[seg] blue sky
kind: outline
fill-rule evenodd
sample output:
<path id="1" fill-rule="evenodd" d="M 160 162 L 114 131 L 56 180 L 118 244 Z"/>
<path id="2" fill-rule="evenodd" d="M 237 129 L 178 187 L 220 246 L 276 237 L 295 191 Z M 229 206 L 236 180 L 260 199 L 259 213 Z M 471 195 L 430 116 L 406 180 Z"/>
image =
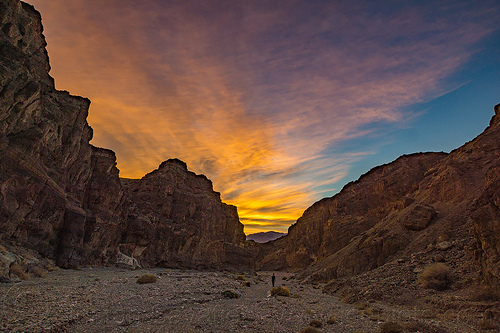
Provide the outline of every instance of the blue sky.
<path id="1" fill-rule="evenodd" d="M 402 154 L 424 151 L 449 151 L 480 134 L 493 114 L 493 106 L 500 102 L 499 63 L 500 33 L 497 22 L 500 12 L 498 1 L 235 1 L 184 1 L 146 0 L 142 1 L 52 0 L 31 0 L 42 16 L 56 87 L 92 100 L 89 122 L 94 129 L 93 144 L 115 150 L 122 177 L 140 178 L 168 158 L 181 158 L 195 172 L 204 174 L 211 179 L 225 202 L 236 205 L 247 233 L 270 230 L 284 231 L 315 201 L 338 192 L 345 184 L 377 165 L 390 162 Z"/>

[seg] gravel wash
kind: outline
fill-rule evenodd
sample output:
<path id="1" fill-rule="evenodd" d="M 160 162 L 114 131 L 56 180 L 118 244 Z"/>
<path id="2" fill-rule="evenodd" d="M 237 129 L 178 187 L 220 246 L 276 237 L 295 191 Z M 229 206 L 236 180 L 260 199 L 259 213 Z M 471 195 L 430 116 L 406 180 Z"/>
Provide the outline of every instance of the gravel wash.
<path id="1" fill-rule="evenodd" d="M 368 316 L 353 305 L 342 303 L 338 298 L 323 293 L 318 286 L 303 284 L 290 278 L 291 274 L 276 272 L 276 285 L 286 285 L 290 292 L 290 296 L 270 296 L 272 272 L 260 272 L 256 275 L 240 275 L 224 272 L 190 271 L 167 269 L 128 270 L 115 268 L 86 268 L 79 270 L 59 270 L 49 273 L 44 277 L 18 283 L 0 284 L 0 332 L 298 332 L 315 319 L 321 322 L 320 332 L 380 332 L 381 321 Z M 146 272 L 158 276 L 157 283 L 141 284 L 136 283 L 137 278 Z M 235 291 L 240 298 L 229 298 L 222 296 L 225 290 Z"/>

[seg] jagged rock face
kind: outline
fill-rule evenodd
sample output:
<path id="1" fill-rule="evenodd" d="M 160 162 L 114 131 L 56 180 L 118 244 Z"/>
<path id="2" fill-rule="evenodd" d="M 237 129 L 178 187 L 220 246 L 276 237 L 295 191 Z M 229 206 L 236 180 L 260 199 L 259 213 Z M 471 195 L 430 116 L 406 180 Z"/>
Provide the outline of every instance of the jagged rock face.
<path id="1" fill-rule="evenodd" d="M 158 169 L 148 174 L 140 180 L 121 180 L 129 194 L 131 204 L 128 216 L 128 224 L 120 247 L 123 253 L 141 259 L 141 261 L 150 265 L 170 267 L 227 268 L 247 269 L 254 267 L 250 252 L 238 246 L 244 241 L 243 225 L 239 221 L 236 207 L 227 205 L 221 201 L 219 193 L 213 191 L 212 182 L 206 178 L 188 171 L 185 162 L 173 159 L 162 163 Z"/>
<path id="2" fill-rule="evenodd" d="M 244 240 L 243 227 L 239 221 L 236 208 L 222 203 L 219 194 L 213 191 L 211 182 L 203 176 L 197 176 L 188 171 L 184 163 L 176 160 L 163 163 L 159 169 L 136 181 L 125 181 L 130 191 L 130 198 L 126 197 L 116 166 L 116 157 L 114 151 L 94 147 L 89 144 L 93 134 L 87 120 L 90 101 L 55 89 L 54 82 L 48 73 L 50 68 L 43 35 L 40 14 L 30 5 L 14 0 L 0 0 L 0 241 L 19 245 L 36 250 L 44 257 L 55 259 L 58 265 L 68 267 L 83 265 L 115 264 L 137 266 L 137 258 L 143 260 L 141 264 L 192 267 L 229 267 L 251 269 L 254 262 L 247 251 L 238 246 Z M 131 253 L 138 258 L 128 257 Z"/>
<path id="3" fill-rule="evenodd" d="M 57 259 L 59 265 L 70 266 L 104 260 L 112 243 L 109 237 L 122 212 L 117 206 L 122 194 L 114 154 L 93 147 L 88 143 L 92 136 L 92 130 L 86 121 L 90 100 L 55 90 L 54 81 L 47 72 L 50 68 L 43 35 L 40 14 L 30 5 L 16 1 L 0 1 L 0 84 L 2 88 L 0 94 L 0 237 L 37 250 L 44 256 Z M 97 203 L 95 198 L 104 196 L 109 199 Z M 114 187 L 95 186 L 113 183 Z"/>
<path id="4" fill-rule="evenodd" d="M 289 231 L 289 235 L 259 249 L 257 267 L 265 269 L 275 269 L 284 268 L 302 270 L 301 276 L 313 280 L 328 281 L 332 279 L 356 275 L 378 267 L 392 259 L 420 252 L 430 253 L 446 240 L 450 244 L 461 244 L 464 256 L 470 258 L 475 254 L 477 262 L 470 260 L 459 263 L 465 267 L 475 267 L 479 263 L 486 281 L 498 283 L 500 275 L 500 131 L 499 106 L 495 106 L 495 116 L 486 130 L 475 139 L 449 154 L 439 153 L 418 154 L 401 157 L 392 163 L 375 168 L 353 183 L 346 185 L 342 191 L 334 197 L 321 200 L 310 207 Z"/>
<path id="5" fill-rule="evenodd" d="M 393 163 L 375 168 L 355 182 L 346 185 L 339 194 L 331 198 L 321 200 L 306 210 L 296 224 L 290 227 L 288 235 L 277 241 L 276 249 L 260 262 L 263 268 L 272 268 L 276 269 L 290 267 L 296 269 L 302 269 L 315 262 L 319 262 L 347 246 L 353 238 L 362 234 L 369 230 L 391 213 L 395 209 L 404 209 L 413 202 L 407 195 L 415 190 L 427 171 L 447 155 L 441 153 L 429 153 L 401 157 Z M 275 264 L 281 265 L 276 268 Z"/>

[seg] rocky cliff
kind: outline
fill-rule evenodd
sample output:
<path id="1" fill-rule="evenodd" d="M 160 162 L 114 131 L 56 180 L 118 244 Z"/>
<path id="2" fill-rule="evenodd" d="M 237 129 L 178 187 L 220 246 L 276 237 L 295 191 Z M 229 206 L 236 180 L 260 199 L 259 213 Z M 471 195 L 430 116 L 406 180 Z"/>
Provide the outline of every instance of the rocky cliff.
<path id="1" fill-rule="evenodd" d="M 299 271 L 301 276 L 310 280 L 328 282 L 351 277 L 374 270 L 379 267 L 383 270 L 386 264 L 409 261 L 414 269 L 437 260 L 446 262 L 452 267 L 455 278 L 466 280 L 479 266 L 482 279 L 492 284 L 499 284 L 500 273 L 500 105 L 496 105 L 494 116 L 486 130 L 476 138 L 450 153 L 422 153 L 404 156 L 391 163 L 374 168 L 355 182 L 346 185 L 340 193 L 331 198 L 323 199 L 307 209 L 297 223 L 290 227 L 288 235 L 260 249 L 258 267 L 265 269 L 289 269 Z M 404 274 L 393 269 L 391 274 Z M 408 267 L 401 264 L 401 270 Z"/>
<path id="2" fill-rule="evenodd" d="M 122 181 L 129 194 L 130 205 L 127 220 L 127 224 L 120 247 L 123 253 L 140 259 L 144 263 L 155 266 L 210 268 L 224 268 L 253 267 L 253 260 L 250 252 L 236 246 L 244 241 L 243 225 L 240 223 L 236 207 L 223 203 L 218 192 L 213 191 L 212 182 L 204 176 L 189 172 L 185 163 L 175 158 L 161 164 L 158 169 L 148 174 L 139 180 L 123 179 Z"/>
<path id="3" fill-rule="evenodd" d="M 132 196 L 128 197 L 120 180 L 114 151 L 91 146 L 92 130 L 87 121 L 90 100 L 55 89 L 54 81 L 49 74 L 50 67 L 40 15 L 32 6 L 17 0 L 0 0 L 0 242 L 32 249 L 44 257 L 54 259 L 62 268 L 90 264 L 95 265 L 122 262 L 127 259 L 120 251 L 121 247 L 130 254 L 137 254 L 146 264 L 179 265 L 186 267 L 223 267 L 225 263 L 244 268 L 251 268 L 251 260 L 237 264 L 231 253 L 241 254 L 248 260 L 248 253 L 240 253 L 239 243 L 244 239 L 243 228 L 238 219 L 236 208 L 224 205 L 206 178 L 189 173 L 184 164 L 167 162 L 140 181 L 125 181 Z M 144 200 L 148 196 L 150 203 L 135 200 Z"/>
<path id="4" fill-rule="evenodd" d="M 1 2 L 0 57 L 0 77 L 2 89 L 0 93 L 0 139 L 1 143 L 0 178 L 0 237 L 37 250 L 44 256 L 54 258 L 60 266 L 72 266 L 87 262 L 107 262 L 107 250 L 113 247 L 113 240 L 102 235 L 112 235 L 123 211 L 117 208 L 121 199 L 121 192 L 113 153 L 93 147 L 88 143 L 92 137 L 92 130 L 86 122 L 90 101 L 55 89 L 54 82 L 48 73 L 50 68 L 43 35 L 40 14 L 27 4 L 12 0 Z M 103 179 L 108 183 L 115 183 L 115 188 L 99 188 L 102 192 L 97 194 L 93 185 Z M 108 197 L 108 201 L 97 203 L 92 199 L 97 196 Z M 106 214 L 96 215 L 97 211 Z M 101 168 L 104 163 L 108 168 Z"/>

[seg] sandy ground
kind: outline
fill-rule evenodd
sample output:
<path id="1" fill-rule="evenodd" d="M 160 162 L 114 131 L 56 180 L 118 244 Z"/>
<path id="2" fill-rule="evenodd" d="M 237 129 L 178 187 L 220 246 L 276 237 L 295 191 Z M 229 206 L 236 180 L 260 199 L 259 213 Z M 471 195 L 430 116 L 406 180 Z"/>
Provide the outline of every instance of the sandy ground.
<path id="1" fill-rule="evenodd" d="M 385 321 L 394 320 L 404 326 L 409 320 L 400 309 L 389 309 L 378 303 L 359 305 L 345 304 L 335 297 L 323 293 L 318 286 L 303 285 L 293 279 L 288 280 L 291 274 L 277 272 L 276 285 L 286 285 L 291 293 L 291 297 L 271 296 L 271 272 L 261 272 L 257 275 L 240 276 L 230 273 L 156 269 L 132 271 L 114 268 L 85 269 L 79 270 L 60 270 L 49 273 L 44 277 L 18 283 L 0 284 L 0 331 L 5 332 L 298 332 L 315 319 L 321 322 L 320 332 L 380 332 L 380 327 Z M 156 283 L 136 284 L 137 277 L 145 273 L 151 273 L 159 277 Z M 222 296 L 225 289 L 239 293 L 239 298 L 232 299 Z M 435 331 L 444 332 L 466 332 L 465 328 L 450 327 Z M 406 331 L 422 332 L 415 323 L 412 331 L 408 327 Z"/>

